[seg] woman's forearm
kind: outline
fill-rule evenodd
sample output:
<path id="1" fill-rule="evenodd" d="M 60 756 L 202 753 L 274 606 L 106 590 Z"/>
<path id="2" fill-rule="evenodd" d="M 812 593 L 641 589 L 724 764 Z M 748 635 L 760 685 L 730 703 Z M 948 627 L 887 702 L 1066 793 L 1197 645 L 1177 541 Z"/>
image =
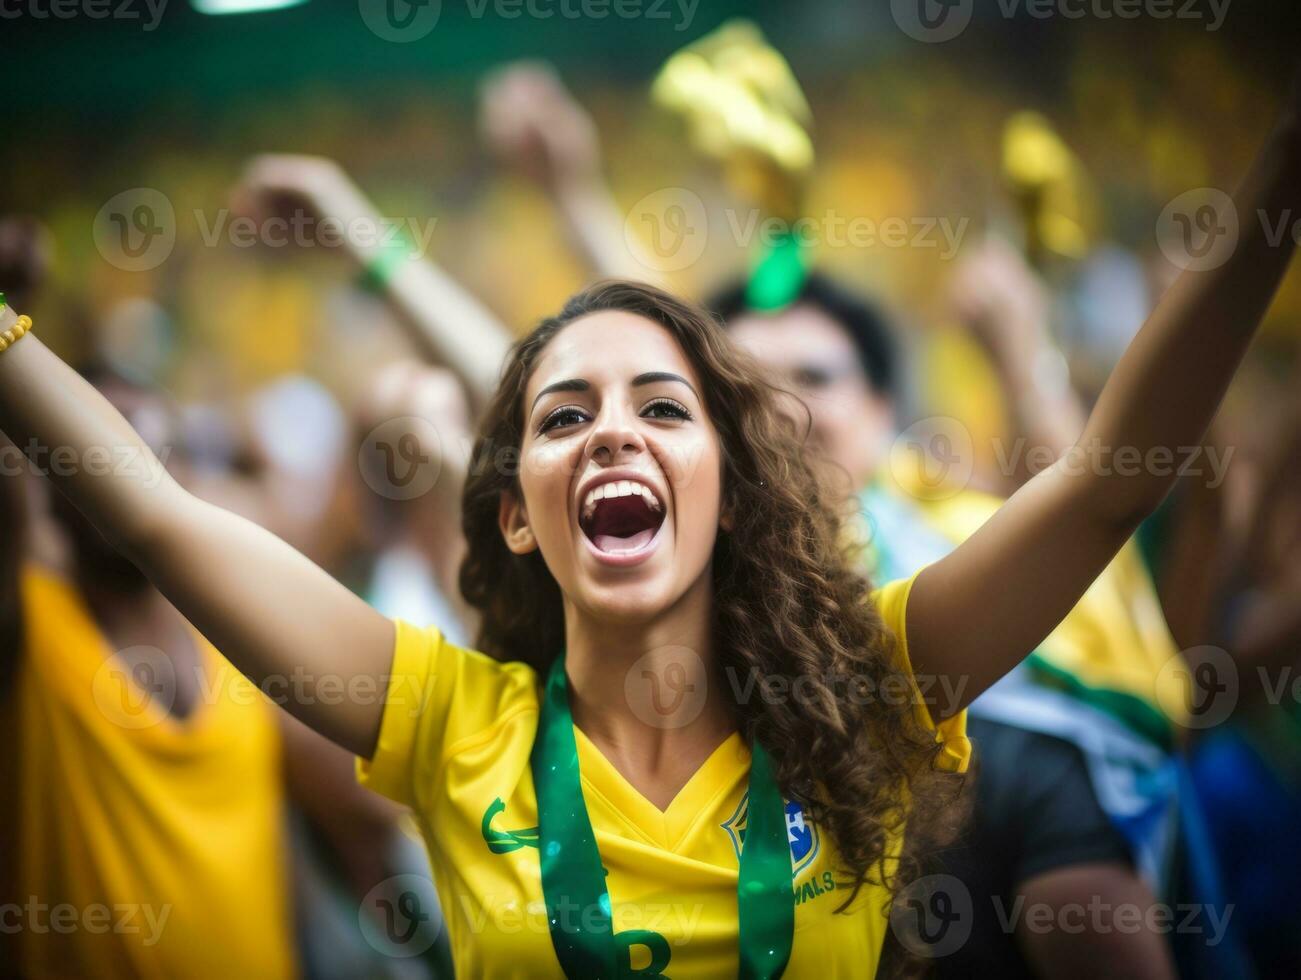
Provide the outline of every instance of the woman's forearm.
<path id="1" fill-rule="evenodd" d="M 431 259 L 408 261 L 395 271 L 386 288 L 387 297 L 409 330 L 422 355 L 434 363 L 447 366 L 462 379 L 475 405 L 480 408 L 487 404 L 495 390 L 511 339 L 507 330 L 494 315 Z"/>
<path id="2" fill-rule="evenodd" d="M 550 194 L 574 249 L 590 271 L 598 277 L 631 279 L 663 287 L 661 277 L 652 269 L 638 260 L 628 246 L 624 230 L 625 219 L 603 177 L 599 175 L 572 181 L 550 188 Z"/>
<path id="3" fill-rule="evenodd" d="M 407 260 L 392 264 L 391 246 L 369 237 L 346 236 L 347 249 L 361 269 L 387 267 L 383 284 L 384 295 L 397 313 L 424 358 L 453 370 L 464 381 L 477 407 L 486 405 L 494 390 L 512 337 L 500 320 L 426 254 L 409 254 Z M 383 222 L 374 206 L 356 186 L 347 183 L 323 195 L 316 203 L 323 217 L 337 221 L 344 227 L 381 227 Z"/>
<path id="4" fill-rule="evenodd" d="M 1094 463 L 1087 472 L 1106 481 L 1090 497 L 1106 518 L 1131 526 L 1157 506 L 1175 480 L 1170 465 L 1148 465 L 1148 461 L 1200 445 L 1206 431 L 1287 268 L 1297 242 L 1291 234 L 1276 235 L 1281 223 L 1301 212 L 1301 143 L 1295 111 L 1290 111 L 1275 128 L 1233 200 L 1239 227 L 1237 243 L 1224 263 L 1204 271 L 1186 270 L 1165 294 L 1113 372 L 1097 402 L 1076 450 Z M 1225 223 L 1225 215 L 1215 214 L 1216 227 Z"/>
<path id="5" fill-rule="evenodd" d="M 1049 450 L 1055 459 L 1066 451 L 1081 434 L 1085 423 L 1085 414 L 1078 395 L 1072 386 L 1066 361 L 1057 348 L 1046 335 L 1040 343 L 1028 350 L 1021 349 L 994 358 L 994 363 L 1006 400 L 1014 439 L 1025 439 L 1028 451 L 1022 456 L 1033 458 L 1040 447 Z M 1038 470 L 1032 469 L 1024 474 L 1005 474 L 1018 485 Z"/>
<path id="6" fill-rule="evenodd" d="M 48 476 L 116 546 L 126 549 L 135 541 L 147 537 L 149 526 L 174 505 L 182 491 L 168 475 L 162 463 L 125 420 L 91 385 L 46 348 L 36 334 L 27 336 L 0 355 L 0 430 L 30 459 L 36 469 Z M 18 318 L 10 307 L 0 311 L 0 330 L 9 328 Z"/>
<path id="7" fill-rule="evenodd" d="M 370 754 L 377 735 L 394 640 L 391 624 L 316 566 L 266 530 L 190 495 L 169 476 L 159 460 L 113 405 L 33 336 L 28 336 L 0 354 L 0 431 L 9 436 L 113 545 L 134 561 L 164 595 L 244 674 L 270 692 L 285 691 L 284 707 L 315 729 L 356 754 Z M 2 321 L 16 319 L 7 309 Z"/>

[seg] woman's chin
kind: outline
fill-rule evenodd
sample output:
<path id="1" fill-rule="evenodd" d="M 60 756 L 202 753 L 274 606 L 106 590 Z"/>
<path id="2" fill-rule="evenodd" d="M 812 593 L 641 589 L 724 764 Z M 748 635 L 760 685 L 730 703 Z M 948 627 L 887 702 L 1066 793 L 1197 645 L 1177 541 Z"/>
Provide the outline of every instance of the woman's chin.
<path id="1" fill-rule="evenodd" d="M 694 575 L 683 577 L 684 565 L 692 565 L 673 547 L 677 539 L 669 522 L 665 522 L 647 538 L 631 537 L 614 541 L 593 539 L 580 532 L 579 553 L 575 556 L 577 563 L 576 599 L 589 614 L 602 621 L 627 624 L 648 622 L 672 609 L 700 578 L 709 565 L 709 555 L 702 555 L 699 568 Z"/>
<path id="2" fill-rule="evenodd" d="M 584 590 L 586 601 L 582 604 L 594 618 L 605 622 L 627 624 L 641 623 L 653 620 L 672 606 L 675 600 L 671 583 L 656 580 L 656 576 L 637 581 L 627 580 L 618 583 L 604 582 L 590 582 Z"/>

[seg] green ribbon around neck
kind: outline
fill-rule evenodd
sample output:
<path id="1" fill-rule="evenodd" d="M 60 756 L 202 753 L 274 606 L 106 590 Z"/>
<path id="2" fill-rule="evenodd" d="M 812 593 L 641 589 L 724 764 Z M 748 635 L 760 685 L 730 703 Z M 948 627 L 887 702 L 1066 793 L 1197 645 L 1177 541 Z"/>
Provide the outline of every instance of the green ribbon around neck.
<path id="1" fill-rule="evenodd" d="M 538 805 L 539 850 L 542 885 L 552 943 L 568 980 L 619 980 L 630 975 L 627 955 L 613 933 L 611 905 L 602 861 L 582 791 L 563 653 L 552 665 L 543 692 L 538 728 L 530 759 Z M 738 881 L 740 980 L 772 980 L 781 976 L 791 954 L 794 923 L 792 871 L 784 804 L 766 751 L 758 743 L 752 746 L 748 815 Z"/>

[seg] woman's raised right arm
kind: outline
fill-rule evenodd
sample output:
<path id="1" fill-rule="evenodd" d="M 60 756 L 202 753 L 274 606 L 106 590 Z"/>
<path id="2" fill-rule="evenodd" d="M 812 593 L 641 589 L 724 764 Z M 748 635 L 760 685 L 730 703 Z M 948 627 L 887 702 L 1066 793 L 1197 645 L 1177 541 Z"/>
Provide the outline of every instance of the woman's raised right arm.
<path id="1" fill-rule="evenodd" d="M 377 740 L 394 643 L 394 626 L 314 564 L 264 529 L 195 497 L 174 481 L 131 426 L 98 392 L 33 336 L 25 337 L 0 354 L 0 428 L 98 528 L 105 537 L 133 561 L 218 650 L 255 683 L 287 695 L 284 706 L 303 722 L 353 753 L 369 757 Z M 18 319 L 13 310 L 0 309 L 0 330 L 8 330 Z"/>

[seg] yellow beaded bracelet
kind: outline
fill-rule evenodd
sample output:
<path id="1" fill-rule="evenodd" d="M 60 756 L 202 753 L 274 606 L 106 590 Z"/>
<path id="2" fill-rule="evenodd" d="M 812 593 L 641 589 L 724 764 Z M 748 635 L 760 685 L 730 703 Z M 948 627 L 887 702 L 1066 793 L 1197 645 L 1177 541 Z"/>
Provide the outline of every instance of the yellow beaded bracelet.
<path id="1" fill-rule="evenodd" d="M 11 328 L 0 333 L 0 354 L 5 351 L 30 331 L 32 327 L 32 320 L 26 315 L 22 315 Z"/>

